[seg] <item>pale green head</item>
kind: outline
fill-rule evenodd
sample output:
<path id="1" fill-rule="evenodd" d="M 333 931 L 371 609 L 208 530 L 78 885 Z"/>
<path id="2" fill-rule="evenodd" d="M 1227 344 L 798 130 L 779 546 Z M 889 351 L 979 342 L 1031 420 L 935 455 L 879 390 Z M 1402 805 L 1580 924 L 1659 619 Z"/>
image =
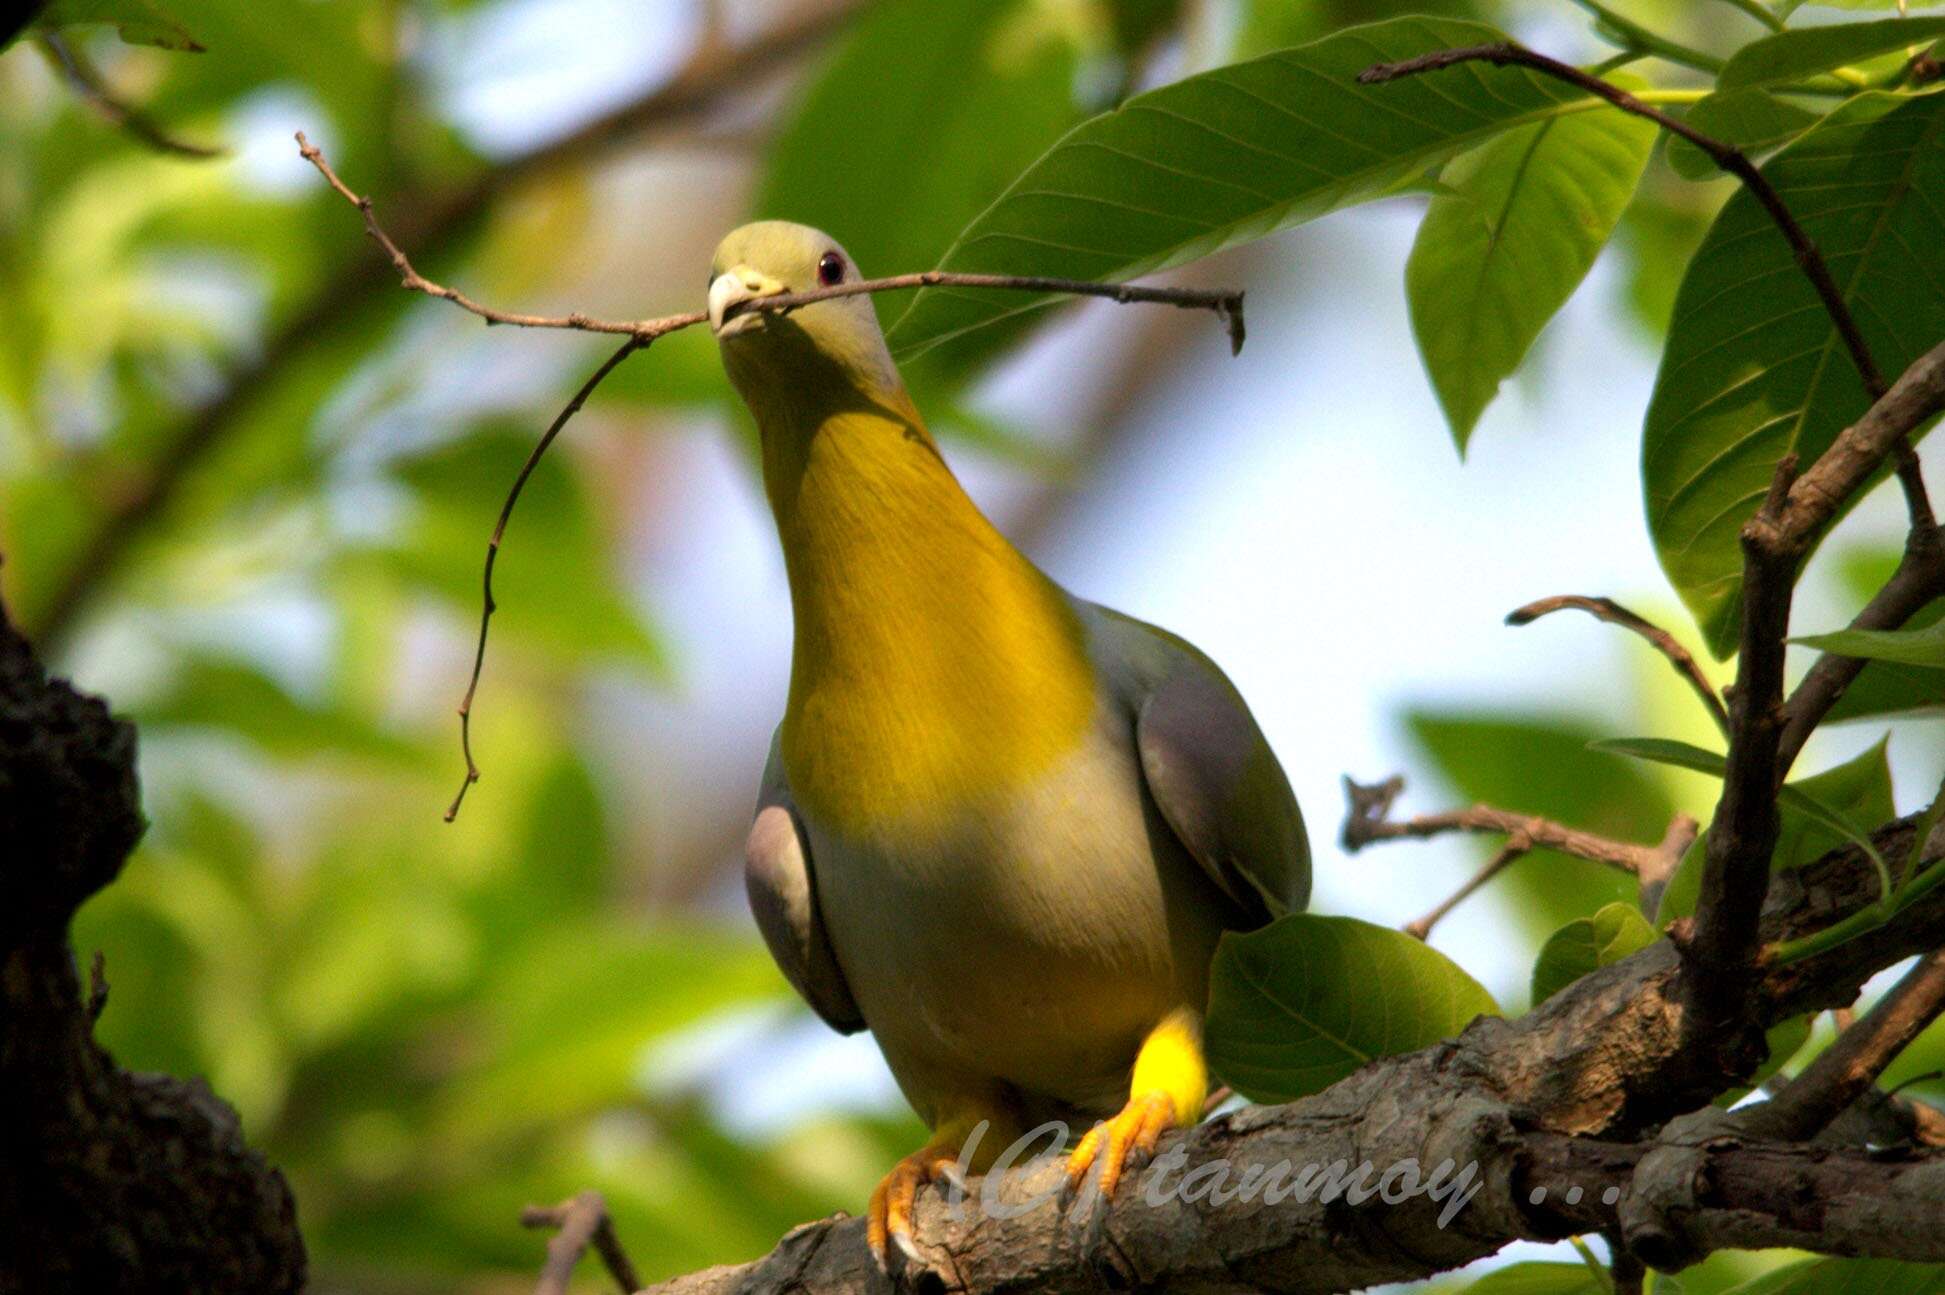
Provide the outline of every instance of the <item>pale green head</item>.
<path id="1" fill-rule="evenodd" d="M 834 381 L 851 385 L 869 397 L 881 398 L 903 389 L 868 295 L 862 294 L 819 302 L 782 315 L 751 311 L 725 320 L 726 309 L 739 300 L 857 281 L 863 277 L 843 248 L 827 234 L 808 226 L 784 221 L 760 221 L 740 227 L 722 239 L 711 262 L 708 313 L 730 377 L 754 406 L 761 383 L 766 398 L 784 397 L 792 386 L 823 387 Z"/>

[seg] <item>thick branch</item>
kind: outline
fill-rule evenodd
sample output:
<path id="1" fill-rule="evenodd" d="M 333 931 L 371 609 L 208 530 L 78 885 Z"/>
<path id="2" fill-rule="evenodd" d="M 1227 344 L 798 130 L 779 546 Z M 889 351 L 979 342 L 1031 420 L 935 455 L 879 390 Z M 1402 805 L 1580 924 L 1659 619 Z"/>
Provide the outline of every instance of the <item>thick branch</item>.
<path id="1" fill-rule="evenodd" d="M 1417 1280 L 1526 1239 L 1623 1227 L 1632 1246 L 1685 1255 L 1724 1246 L 1801 1245 L 1914 1259 L 1945 1258 L 1945 1231 L 1934 1226 L 1945 1161 L 1932 1155 L 1889 1159 L 1829 1148 L 1715 1145 L 1678 1127 L 1667 1144 L 1593 1140 L 1636 1136 L 1739 1080 L 1717 1055 L 1685 1047 L 1684 982 L 1692 974 L 1667 940 L 1602 969 L 1548 999 L 1525 1018 L 1479 1019 L 1457 1041 L 1375 1062 L 1325 1092 L 1286 1106 L 1243 1109 L 1164 1142 L 1162 1159 L 1096 1216 L 1085 1199 L 1063 1218 L 1052 1202 L 1029 1208 L 1015 1218 L 994 1218 L 974 1197 L 957 1218 L 936 1189 L 921 1196 L 917 1227 L 924 1255 L 949 1290 L 1092 1291 L 1105 1289 L 1343 1291 L 1385 1282 Z M 1945 939 L 1945 894 L 1933 894 L 1894 918 L 1874 939 L 1757 977 L 1757 1017 L 1766 1024 L 1849 1000 L 1876 969 Z M 660 1288 L 672 1295 L 768 1288 L 811 1292 L 882 1290 L 860 1222 L 833 1219 L 794 1230 L 773 1253 L 747 1265 L 700 1272 Z M 1851 849 L 1791 872 L 1775 888 L 1763 932 L 1771 938 L 1811 930 L 1876 899 L 1875 871 Z M 1424 1182 L 1450 1158 L 1445 1185 L 1467 1164 L 1477 1193 L 1442 1228 L 1437 1215 L 1452 1200 L 1417 1197 L 1396 1202 L 1319 1190 L 1336 1161 L 1339 1186 L 1355 1186 L 1363 1162 L 1373 1165 L 1361 1183 L 1375 1189 L 1393 1169 L 1392 1200 L 1410 1160 Z M 1000 1188 L 1002 1203 L 1053 1183 L 1051 1166 Z M 1898 823 L 1877 835 L 1880 850 L 1909 849 L 1913 827 Z M 1867 1221 L 1931 1219 L 1893 1235 Z M 1297 1196 L 1270 1203 L 1266 1183 Z M 1193 1173 L 1190 1201 L 1177 1189 Z"/>
<path id="2" fill-rule="evenodd" d="M 917 1221 L 922 1251 L 949 1290 L 1090 1291 L 1103 1289 L 1337 1291 L 1425 1277 L 1495 1251 L 1510 1240 L 1625 1227 L 1631 1246 L 1674 1254 L 1777 1243 L 1917 1259 L 1945 1258 L 1945 1231 L 1935 1226 L 1945 1162 L 1927 1155 L 1886 1161 L 1866 1153 L 1819 1147 L 1717 1146 L 1678 1127 L 1667 1144 L 1594 1141 L 1639 1135 L 1740 1081 L 1717 1053 L 1685 1047 L 1684 982 L 1693 974 L 1667 940 L 1572 984 L 1517 1021 L 1482 1017 L 1458 1039 L 1415 1054 L 1379 1060 L 1319 1095 L 1285 1106 L 1242 1109 L 1163 1143 L 1164 1157 L 1099 1215 L 1085 1199 L 1065 1218 L 1051 1201 L 999 1219 L 971 1199 L 957 1219 L 938 1189 L 921 1195 Z M 1757 1019 L 1766 1024 L 1850 1001 L 1863 981 L 1887 964 L 1945 942 L 1945 893 L 1933 893 L 1893 919 L 1875 937 L 1755 978 Z M 884 1289 L 855 1220 L 827 1220 L 795 1230 L 765 1259 L 683 1277 L 659 1289 L 675 1295 L 793 1287 L 815 1293 Z M 1837 851 L 1778 880 L 1762 930 L 1767 939 L 1800 935 L 1876 900 L 1876 874 L 1858 851 Z M 1368 1159 L 1367 1189 L 1409 1159 L 1425 1181 L 1448 1158 L 1444 1184 L 1469 1163 L 1477 1193 L 1441 1228 L 1437 1217 L 1451 1198 L 1321 1195 L 1326 1172 L 1351 1187 Z M 1001 1202 L 1026 1200 L 1060 1173 L 1050 1166 L 999 1188 Z M 1914 827 L 1901 822 L 1877 834 L 1878 848 L 1893 856 L 1909 849 Z M 1889 1234 L 1866 1220 L 1933 1221 Z M 1221 1184 L 1207 1166 L 1223 1159 L 1231 1168 Z M 1195 1173 L 1194 1201 L 1174 1189 Z M 1265 1183 L 1279 1185 L 1285 1200 L 1266 1202 Z"/>
<path id="3" fill-rule="evenodd" d="M 1883 1071 L 1945 1008 L 1945 949 L 1925 956 L 1870 1012 L 1850 1026 L 1774 1099 L 1748 1111 L 1743 1124 L 1753 1135 L 1786 1141 L 1813 1137 L 1869 1090 Z"/>

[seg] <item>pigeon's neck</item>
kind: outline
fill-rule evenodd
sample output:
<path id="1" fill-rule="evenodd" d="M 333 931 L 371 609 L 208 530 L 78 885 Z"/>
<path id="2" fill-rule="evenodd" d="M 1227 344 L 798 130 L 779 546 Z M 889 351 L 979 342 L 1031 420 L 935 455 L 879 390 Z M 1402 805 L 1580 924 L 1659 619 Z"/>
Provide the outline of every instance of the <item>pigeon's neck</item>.
<path id="1" fill-rule="evenodd" d="M 1032 777 L 1075 745 L 1091 719 L 1095 687 L 1078 620 L 1068 599 L 986 520 L 955 479 L 902 389 L 881 401 L 855 399 L 762 422 L 764 477 L 786 560 L 795 626 L 792 678 L 783 735 L 785 765 L 795 795 L 815 813 L 861 828 L 931 807 L 944 808 Z"/>

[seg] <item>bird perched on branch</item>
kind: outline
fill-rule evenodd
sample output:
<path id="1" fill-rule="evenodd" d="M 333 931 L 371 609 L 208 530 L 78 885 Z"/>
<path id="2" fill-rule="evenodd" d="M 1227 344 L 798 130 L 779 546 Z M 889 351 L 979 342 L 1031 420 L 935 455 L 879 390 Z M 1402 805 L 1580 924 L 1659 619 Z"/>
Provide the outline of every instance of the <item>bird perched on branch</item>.
<path id="1" fill-rule="evenodd" d="M 896 1080 L 933 1135 L 886 1176 L 869 1202 L 868 1237 L 882 1265 L 890 1243 L 912 1257 L 912 1203 L 926 1182 L 949 1175 L 976 1129 L 973 1171 L 1042 1120 L 1101 1119 L 1068 1156 L 1074 1186 L 1098 1163 L 1103 1194 L 1150 1153 L 1162 1131 L 1199 1120 L 1209 1084 L 1201 1040 L 1211 958 L 1222 931 L 1252 929 L 1307 902 L 1310 860 L 1299 809 L 1280 766 L 1237 690 L 1205 655 L 1175 635 L 1065 593 L 1003 538 L 960 488 L 907 392 L 865 294 L 829 299 L 784 313 L 731 312 L 738 301 L 857 280 L 859 271 L 830 236 L 798 224 L 766 220 L 731 232 L 715 252 L 707 303 L 726 371 L 760 426 L 763 477 L 786 563 L 796 634 L 787 706 L 772 746 L 747 847 L 747 885 L 758 925 L 785 976 L 825 1021 L 843 1033 L 871 1029 Z"/>

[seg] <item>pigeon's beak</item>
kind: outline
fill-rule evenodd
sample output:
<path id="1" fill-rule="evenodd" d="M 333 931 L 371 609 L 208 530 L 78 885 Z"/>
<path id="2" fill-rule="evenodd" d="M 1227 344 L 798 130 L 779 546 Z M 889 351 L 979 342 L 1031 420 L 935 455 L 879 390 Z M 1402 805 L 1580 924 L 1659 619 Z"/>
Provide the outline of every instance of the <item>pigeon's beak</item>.
<path id="1" fill-rule="evenodd" d="M 708 316 L 712 330 L 720 340 L 763 328 L 767 316 L 765 312 L 752 310 L 732 316 L 727 316 L 732 307 L 741 302 L 782 293 L 785 285 L 745 266 L 737 266 L 717 276 L 710 284 L 708 295 Z"/>

